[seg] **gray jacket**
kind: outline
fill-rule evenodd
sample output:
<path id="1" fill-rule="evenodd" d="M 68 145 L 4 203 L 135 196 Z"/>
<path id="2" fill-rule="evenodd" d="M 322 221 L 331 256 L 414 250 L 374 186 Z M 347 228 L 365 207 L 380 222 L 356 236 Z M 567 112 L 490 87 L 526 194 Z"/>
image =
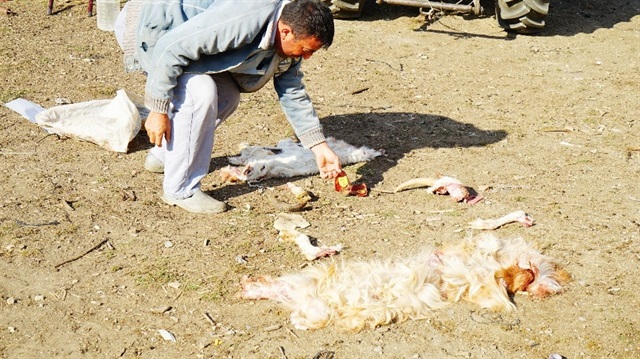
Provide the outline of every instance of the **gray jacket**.
<path id="1" fill-rule="evenodd" d="M 145 71 L 147 75 L 145 94 L 145 105 L 154 112 L 168 113 L 172 92 L 181 73 L 215 73 L 230 71 L 242 92 L 250 92 L 258 90 L 273 78 L 274 87 L 284 112 L 299 139 L 306 148 L 324 141 L 324 135 L 317 115 L 303 83 L 303 74 L 300 68 L 302 58 L 282 59 L 276 54 L 271 39 L 276 27 L 268 26 L 278 20 L 281 9 L 288 0 L 130 0 L 127 5 L 126 31 L 124 40 L 125 66 L 128 71 Z"/>

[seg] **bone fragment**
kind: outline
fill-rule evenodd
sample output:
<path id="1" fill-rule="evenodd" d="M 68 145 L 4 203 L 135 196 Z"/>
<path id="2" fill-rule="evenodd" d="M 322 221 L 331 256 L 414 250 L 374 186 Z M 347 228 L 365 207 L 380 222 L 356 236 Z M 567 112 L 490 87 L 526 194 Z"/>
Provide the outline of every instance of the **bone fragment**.
<path id="1" fill-rule="evenodd" d="M 176 342 L 176 340 L 175 336 L 171 333 L 164 329 L 159 329 L 158 331 L 164 340 L 169 341 Z"/>
<path id="2" fill-rule="evenodd" d="M 433 185 L 436 181 L 436 179 L 430 178 L 414 178 L 416 179 L 411 179 L 402 183 L 395 188 L 393 192 L 396 193 L 404 190 L 423 187 L 428 187 L 433 186 Z"/>
<path id="3" fill-rule="evenodd" d="M 334 246 L 327 247 L 321 246 L 319 247 L 312 245 L 308 236 L 296 230 L 296 228 L 307 228 L 310 224 L 303 217 L 297 214 L 287 213 L 280 213 L 273 226 L 279 231 L 279 239 L 283 241 L 288 241 L 296 243 L 300 250 L 307 260 L 314 260 L 319 258 L 333 255 L 342 250 L 343 246 L 339 244 Z"/>
<path id="4" fill-rule="evenodd" d="M 308 236 L 294 229 L 290 230 L 285 229 L 285 230 L 280 231 L 279 238 L 285 241 L 291 241 L 295 242 L 304 256 L 309 261 L 324 257 L 333 255 L 342 250 L 343 246 L 340 244 L 333 246 L 326 247 L 321 245 L 320 247 L 312 245 Z"/>
<path id="5" fill-rule="evenodd" d="M 531 227 L 534 223 L 534 219 L 523 211 L 519 210 L 508 214 L 504 216 L 497 219 L 481 219 L 479 218 L 469 223 L 469 228 L 475 229 L 488 230 L 493 230 L 498 228 L 506 224 L 514 222 L 519 222 L 525 227 Z"/>
<path id="6" fill-rule="evenodd" d="M 280 231 L 287 230 L 295 230 L 295 228 L 306 228 L 311 224 L 306 221 L 303 217 L 297 214 L 285 213 L 279 213 L 275 222 L 274 223 L 274 228 Z"/>

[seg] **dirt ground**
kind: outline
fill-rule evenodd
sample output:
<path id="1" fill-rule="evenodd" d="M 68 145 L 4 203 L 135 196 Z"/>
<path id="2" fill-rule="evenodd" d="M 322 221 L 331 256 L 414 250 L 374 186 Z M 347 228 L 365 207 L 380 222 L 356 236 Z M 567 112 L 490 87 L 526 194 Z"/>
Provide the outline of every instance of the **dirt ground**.
<path id="1" fill-rule="evenodd" d="M 238 282 L 243 275 L 292 273 L 309 264 L 293 244 L 278 242 L 273 223 L 277 211 L 260 188 L 222 182 L 218 173 L 243 141 L 269 146 L 292 135 L 270 86 L 243 99 L 237 112 L 218 131 L 210 173 L 202 189 L 233 206 L 225 215 L 193 215 L 159 201 L 162 176 L 144 171 L 142 165 L 149 146 L 144 132 L 135 138 L 126 154 L 110 152 L 90 143 L 50 136 L 5 106 L 0 111 L 0 358 L 302 358 L 323 357 L 348 358 L 546 358 L 555 352 L 567 358 L 640 358 L 640 134 L 640 1 L 553 0 L 546 30 L 539 36 L 507 36 L 492 17 L 444 16 L 429 24 L 416 8 L 369 5 L 360 21 L 336 21 L 336 39 L 329 50 L 320 52 L 304 64 L 306 83 L 328 135 L 386 152 L 371 162 L 344 167 L 348 175 L 373 187 L 370 197 L 344 197 L 317 176 L 291 179 L 318 197 L 302 215 L 312 225 L 303 231 L 323 245 L 342 243 L 347 247 L 332 261 L 410 256 L 424 247 L 456 242 L 479 232 L 466 227 L 475 218 L 495 218 L 522 209 L 537 221 L 530 229 L 513 223 L 494 231 L 498 237 L 524 237 L 564 264 L 574 278 L 563 294 L 542 300 L 517 295 L 515 313 L 488 313 L 466 303 L 456 303 L 424 320 L 404 322 L 354 334 L 328 328 L 312 331 L 298 331 L 289 323 L 289 313 L 275 302 L 238 300 Z M 114 97 L 117 88 L 142 94 L 145 79 L 139 74 L 125 74 L 114 35 L 96 29 L 96 17 L 87 17 L 85 1 L 56 1 L 53 16 L 47 16 L 44 0 L 2 1 L 15 15 L 0 14 L 0 102 L 24 98 L 49 108 L 61 97 L 77 102 Z M 432 176 L 437 172 L 456 177 L 486 197 L 473 207 L 420 189 L 393 194 L 381 193 L 414 176 Z M 163 340 L 159 328 L 174 334 L 176 342 Z M 287 180 L 271 180 L 260 184 L 274 188 Z"/>

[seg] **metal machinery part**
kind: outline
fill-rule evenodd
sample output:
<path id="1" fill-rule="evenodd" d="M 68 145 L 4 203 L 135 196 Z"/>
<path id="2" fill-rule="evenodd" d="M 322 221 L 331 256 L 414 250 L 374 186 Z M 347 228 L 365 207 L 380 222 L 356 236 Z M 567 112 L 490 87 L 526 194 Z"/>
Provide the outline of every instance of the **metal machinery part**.
<path id="1" fill-rule="evenodd" d="M 548 13 L 550 0 L 495 0 L 496 8 L 496 17 L 500 26 L 506 30 L 512 32 L 528 34 L 540 31 L 545 25 L 545 18 Z M 424 0 L 375 0 L 379 4 L 387 4 L 416 7 L 420 8 L 421 13 L 426 14 L 423 10 L 462 13 L 472 13 L 476 15 L 482 14 L 484 10 L 480 4 L 480 0 L 466 0 L 466 4 L 462 4 L 465 0 L 459 0 L 455 3 L 451 0 L 434 1 Z M 335 18 L 342 19 L 359 18 L 367 0 L 322 0 L 330 6 Z"/>

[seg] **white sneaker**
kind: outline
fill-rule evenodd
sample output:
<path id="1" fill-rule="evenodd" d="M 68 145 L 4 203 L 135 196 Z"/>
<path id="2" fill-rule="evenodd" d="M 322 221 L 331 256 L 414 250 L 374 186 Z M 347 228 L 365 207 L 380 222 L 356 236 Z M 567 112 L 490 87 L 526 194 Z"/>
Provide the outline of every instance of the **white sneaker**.
<path id="1" fill-rule="evenodd" d="M 169 198 L 165 195 L 161 196 L 163 201 L 168 204 L 180 207 L 192 213 L 220 213 L 226 211 L 227 207 L 225 203 L 217 200 L 205 194 L 198 188 L 191 197 L 184 199 L 175 199 Z"/>
<path id="2" fill-rule="evenodd" d="M 159 159 L 155 156 L 149 152 L 145 159 L 144 168 L 147 170 L 151 172 L 158 173 L 163 173 L 164 171 L 164 163 Z"/>

